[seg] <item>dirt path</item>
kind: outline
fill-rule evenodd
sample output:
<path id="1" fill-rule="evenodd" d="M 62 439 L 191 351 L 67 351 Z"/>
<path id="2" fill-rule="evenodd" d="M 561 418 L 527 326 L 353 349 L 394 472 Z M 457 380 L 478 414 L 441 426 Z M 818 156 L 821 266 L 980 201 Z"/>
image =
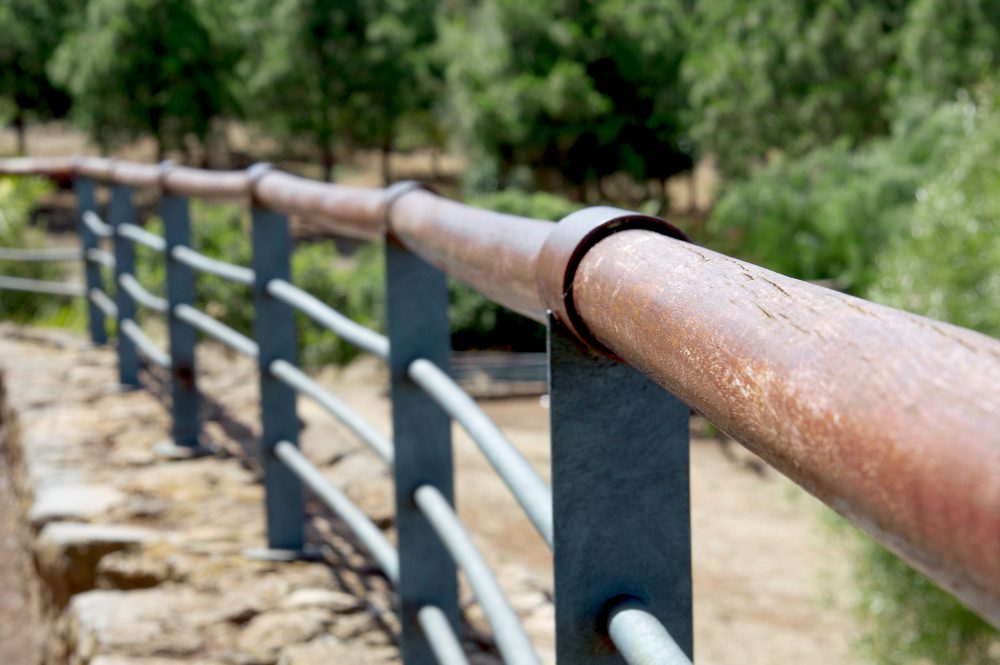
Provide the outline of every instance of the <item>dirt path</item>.
<path id="1" fill-rule="evenodd" d="M 786 662 L 807 662 L 813 665 L 847 665 L 858 661 L 849 647 L 855 630 L 847 605 L 850 582 L 847 556 L 823 526 L 820 516 L 825 508 L 737 444 L 722 445 L 714 439 L 694 439 L 691 451 L 691 469 L 696 655 L 703 665 L 767 665 Z M 525 586 L 551 590 L 551 553 L 474 444 L 456 427 L 455 438 L 457 503 L 460 514 L 510 594 L 523 595 Z M 548 413 L 535 398 L 483 402 L 484 408 L 545 478 L 549 476 Z M 328 372 L 325 384 L 386 433 L 389 415 L 380 372 L 364 361 L 340 375 Z M 344 436 L 325 414 L 306 400 L 300 401 L 301 413 L 307 424 L 305 447 L 315 454 Z M 384 510 L 389 497 L 387 483 L 372 484 L 370 477 L 365 485 L 352 483 L 349 493 L 369 510 Z M 525 623 L 543 653 L 553 648 L 551 616 L 536 611 Z M 336 475 L 349 483 L 351 464 Z"/>
<path id="2" fill-rule="evenodd" d="M 35 600 L 26 583 L 32 578 L 27 573 L 30 563 L 20 536 L 19 511 L 15 509 L 15 497 L 11 489 L 6 457 L 0 453 L 0 663 L 7 665 L 27 665 L 39 662 L 40 655 L 39 632 L 39 620 Z"/>

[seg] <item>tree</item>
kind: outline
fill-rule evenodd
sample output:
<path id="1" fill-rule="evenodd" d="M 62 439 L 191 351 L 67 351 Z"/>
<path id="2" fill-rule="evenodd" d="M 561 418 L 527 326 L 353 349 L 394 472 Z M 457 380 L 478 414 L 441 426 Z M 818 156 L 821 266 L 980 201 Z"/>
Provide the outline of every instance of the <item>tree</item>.
<path id="1" fill-rule="evenodd" d="M 0 5 L 0 34 L 4 35 L 0 43 L 0 100 L 10 107 L 18 139 L 18 154 L 27 154 L 26 125 L 29 118 L 46 119 L 65 115 L 69 107 L 69 96 L 51 81 L 46 70 L 49 58 L 62 36 L 68 18 L 76 13 L 79 3 L 71 0 L 54 0 L 48 3 L 35 0 L 7 0 Z"/>
<path id="2" fill-rule="evenodd" d="M 995 70 L 1000 56 L 1000 0 L 917 0 L 908 7 L 905 23 L 899 34 L 899 65 L 892 85 L 900 105 L 910 105 L 914 99 L 932 104 L 952 100 L 957 89 L 966 88 L 981 81 Z"/>
<path id="3" fill-rule="evenodd" d="M 348 141 L 361 145 L 377 147 L 383 152 L 383 177 L 388 180 L 388 155 L 393 148 L 398 125 L 407 115 L 426 109 L 433 102 L 428 90 L 433 74 L 426 49 L 433 43 L 436 0 L 279 0 L 266 15 L 270 19 L 258 26 L 260 49 L 250 54 L 243 66 L 248 78 L 245 103 L 252 117 L 260 118 L 265 131 L 294 144 L 318 151 L 326 178 L 331 177 L 337 144 Z"/>
<path id="4" fill-rule="evenodd" d="M 841 0 L 837 2 L 814 0 L 701 0 L 696 3 L 689 52 L 685 55 L 684 74 L 690 88 L 690 111 L 693 136 L 703 150 L 716 154 L 723 172 L 740 175 L 766 158 L 773 149 L 795 156 L 844 137 L 851 145 L 888 132 L 891 109 L 888 85 L 896 57 L 897 34 L 905 14 L 906 0 Z"/>
<path id="5" fill-rule="evenodd" d="M 470 149 L 495 163 L 500 186 L 508 184 L 516 167 L 531 171 L 535 185 L 550 187 L 568 183 L 584 198 L 587 184 L 624 169 L 639 180 L 668 177 L 691 166 L 691 144 L 686 138 L 680 114 L 687 99 L 678 73 L 685 42 L 684 3 L 612 0 L 519 2 L 515 0 L 489 0 L 453 10 L 444 42 L 449 58 L 447 78 L 459 127 Z"/>
<path id="6" fill-rule="evenodd" d="M 84 20 L 57 49 L 49 69 L 53 79 L 70 91 L 74 102 L 74 116 L 104 150 L 148 134 L 155 139 L 160 159 L 169 150 L 188 152 L 188 137 L 204 143 L 212 128 L 212 121 L 234 108 L 235 102 L 229 88 L 229 80 L 236 55 L 221 47 L 210 33 L 192 0 L 90 0 Z"/>

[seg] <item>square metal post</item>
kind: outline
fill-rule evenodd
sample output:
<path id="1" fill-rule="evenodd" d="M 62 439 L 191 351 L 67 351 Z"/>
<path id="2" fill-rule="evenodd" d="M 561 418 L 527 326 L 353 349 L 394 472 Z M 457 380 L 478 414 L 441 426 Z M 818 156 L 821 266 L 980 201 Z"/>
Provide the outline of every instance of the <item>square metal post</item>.
<path id="1" fill-rule="evenodd" d="M 690 657 L 693 649 L 689 482 L 689 408 L 636 370 L 587 349 L 550 315 L 548 329 L 553 508 L 557 663 L 579 665 L 608 665 L 625 663 L 608 637 L 607 623 L 610 610 L 624 599 L 635 599 L 663 624 L 679 647 Z"/>
<path id="2" fill-rule="evenodd" d="M 254 206 L 252 213 L 253 268 L 256 276 L 254 287 L 254 330 L 259 349 L 259 369 L 262 429 L 259 454 L 264 476 L 268 550 L 273 558 L 295 558 L 301 554 L 305 543 L 305 515 L 302 483 L 295 474 L 274 455 L 274 447 L 283 440 L 298 446 L 299 423 L 296 412 L 296 392 L 270 373 L 270 364 L 279 359 L 296 364 L 296 330 L 294 309 L 267 293 L 267 285 L 272 279 L 290 280 L 290 264 L 291 242 L 287 216 Z M 267 552 L 252 551 L 255 557 L 267 556 Z"/>
<path id="3" fill-rule="evenodd" d="M 209 451 L 202 446 L 199 437 L 199 397 L 196 384 L 196 355 L 197 330 L 175 316 L 175 310 L 180 304 L 194 305 L 195 295 L 195 279 L 194 270 L 172 257 L 173 248 L 180 246 L 190 246 L 191 239 L 189 207 L 187 198 L 163 194 L 161 201 L 165 246 L 167 313 L 171 368 L 172 441 L 157 446 L 157 453 L 169 458 L 187 458 L 205 454 Z"/>
<path id="4" fill-rule="evenodd" d="M 90 298 L 90 294 L 93 289 L 103 290 L 103 281 L 100 265 L 87 258 L 88 250 L 99 249 L 99 238 L 83 221 L 84 213 L 89 212 L 97 214 L 96 191 L 96 182 L 91 178 L 75 177 L 73 184 L 74 191 L 77 200 L 78 214 L 77 224 L 82 243 L 85 284 L 85 299 L 88 315 L 88 323 L 91 339 L 94 344 L 105 344 L 107 340 L 105 314 Z"/>
<path id="5" fill-rule="evenodd" d="M 138 386 L 139 357 L 134 343 L 128 336 L 121 333 L 123 320 L 135 320 L 136 307 L 132 297 L 120 284 L 122 275 L 135 275 L 135 250 L 133 242 L 119 234 L 119 228 L 124 224 L 135 224 L 135 218 L 131 188 L 123 185 L 114 185 L 111 189 L 109 209 L 109 224 L 114 228 L 113 247 L 115 262 L 115 290 L 114 295 L 117 308 L 117 345 L 120 383 L 124 386 Z"/>
<path id="6" fill-rule="evenodd" d="M 396 522 L 400 565 L 400 616 L 402 625 L 401 652 L 405 665 L 434 665 L 436 660 L 417 619 L 417 612 L 423 605 L 434 605 L 442 610 L 458 635 L 459 618 L 456 566 L 432 527 L 415 504 L 414 493 L 421 485 L 434 485 L 449 502 L 454 503 L 450 417 L 407 376 L 408 367 L 415 359 L 426 358 L 447 371 L 450 352 L 450 332 L 448 316 L 448 293 L 445 275 L 391 239 L 386 240 L 387 311 L 390 351 L 389 356 L 395 459 Z"/>

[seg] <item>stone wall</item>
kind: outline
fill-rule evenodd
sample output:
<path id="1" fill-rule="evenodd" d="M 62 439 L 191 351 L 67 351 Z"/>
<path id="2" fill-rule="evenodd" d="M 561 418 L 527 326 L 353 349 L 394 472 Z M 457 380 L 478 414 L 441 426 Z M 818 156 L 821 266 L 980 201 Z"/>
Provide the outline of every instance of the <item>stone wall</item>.
<path id="1" fill-rule="evenodd" d="M 95 665 L 240 664 L 370 663 L 399 662 L 395 642 L 398 624 L 388 583 L 336 519 L 315 519 L 313 540 L 324 543 L 322 561 L 283 563 L 252 561 L 243 552 L 264 542 L 261 486 L 248 455 L 255 433 L 252 425 L 227 423 L 218 405 L 207 404 L 210 435 L 219 452 L 214 456 L 177 462 L 161 460 L 151 450 L 169 432 L 164 377 L 145 376 L 146 390 L 123 391 L 115 382 L 114 355 L 109 349 L 95 349 L 74 336 L 0 326 L 0 393 L 3 397 L 0 435 L 23 518 L 25 539 L 31 549 L 44 620 L 43 661 L 47 664 Z M 213 362 L 230 370 L 216 373 L 243 395 L 248 409 L 255 403 L 252 365 L 235 373 L 232 358 L 221 357 L 205 365 L 211 375 Z M 474 662 L 494 662 L 488 639 L 476 627 L 466 626 L 465 641 Z M 383 527 L 392 526 L 387 497 L 381 494 L 365 500 Z M 351 477 L 384 475 L 384 471 L 356 461 L 349 468 Z M 527 604 L 544 605 L 543 593 L 521 594 Z M 329 461 L 343 463 L 349 456 L 328 452 Z"/>

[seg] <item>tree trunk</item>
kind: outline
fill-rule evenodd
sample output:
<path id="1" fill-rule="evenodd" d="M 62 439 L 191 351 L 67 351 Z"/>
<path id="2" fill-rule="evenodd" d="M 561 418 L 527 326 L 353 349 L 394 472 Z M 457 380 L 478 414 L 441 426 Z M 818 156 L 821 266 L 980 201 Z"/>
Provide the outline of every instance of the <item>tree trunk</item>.
<path id="1" fill-rule="evenodd" d="M 381 173 L 383 186 L 387 186 L 391 184 L 391 177 L 392 179 L 390 161 L 392 150 L 392 137 L 387 137 L 381 148 Z"/>
<path id="2" fill-rule="evenodd" d="M 15 129 L 17 138 L 17 154 L 20 156 L 27 156 L 26 122 L 22 111 L 18 109 L 13 120 L 13 125 Z"/>
<path id="3" fill-rule="evenodd" d="M 436 182 L 441 179 L 440 170 L 440 154 L 438 148 L 432 148 L 430 152 L 430 163 L 432 180 Z"/>
<path id="4" fill-rule="evenodd" d="M 688 212 L 693 215 L 698 213 L 697 196 L 697 186 L 696 171 L 693 167 L 689 175 L 689 199 Z"/>
<path id="5" fill-rule="evenodd" d="M 333 145 L 329 142 L 325 142 L 323 145 L 321 158 L 323 171 L 323 180 L 327 182 L 332 182 L 333 178 L 333 170 L 336 163 L 336 159 Z"/>

